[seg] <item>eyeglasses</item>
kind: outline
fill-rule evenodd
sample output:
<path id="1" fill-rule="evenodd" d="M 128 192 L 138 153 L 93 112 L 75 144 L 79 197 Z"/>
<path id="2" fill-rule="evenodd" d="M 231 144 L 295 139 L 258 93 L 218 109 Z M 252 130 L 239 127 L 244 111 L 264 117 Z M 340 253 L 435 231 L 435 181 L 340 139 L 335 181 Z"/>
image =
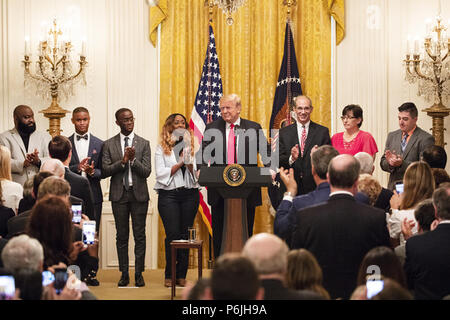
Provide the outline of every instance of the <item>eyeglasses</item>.
<path id="1" fill-rule="evenodd" d="M 345 116 L 341 116 L 341 120 L 344 121 L 345 120 L 356 119 L 356 117 L 351 116 L 353 117 Z"/>

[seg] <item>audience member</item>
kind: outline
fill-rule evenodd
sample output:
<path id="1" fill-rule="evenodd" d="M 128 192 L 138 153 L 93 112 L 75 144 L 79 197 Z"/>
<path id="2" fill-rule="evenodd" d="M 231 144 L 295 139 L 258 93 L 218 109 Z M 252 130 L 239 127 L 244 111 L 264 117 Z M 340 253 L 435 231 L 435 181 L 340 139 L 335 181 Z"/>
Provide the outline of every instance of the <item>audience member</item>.
<path id="1" fill-rule="evenodd" d="M 34 180 L 35 176 L 34 176 L 30 178 L 24 183 L 23 190 L 23 198 L 20 200 L 18 210 L 17 214 L 18 213 L 19 214 L 26 211 L 31 209 L 35 202 L 35 200 L 33 196 L 33 188 Z"/>
<path id="2" fill-rule="evenodd" d="M 343 109 L 341 118 L 344 128 L 344 132 L 337 133 L 332 136 L 331 141 L 333 147 L 337 149 L 340 154 L 347 154 L 354 155 L 360 152 L 368 152 L 374 159 L 378 150 L 377 145 L 372 135 L 368 132 L 360 130 L 363 120 L 363 109 L 358 105 L 350 104 Z"/>
<path id="3" fill-rule="evenodd" d="M 296 291 L 285 287 L 287 270 L 287 258 L 289 249 L 285 242 L 276 236 L 268 233 L 259 233 L 248 239 L 243 248 L 242 255 L 252 261 L 261 280 L 261 284 L 264 289 L 264 300 L 293 300 L 320 299 L 320 296 L 309 291 Z"/>
<path id="4" fill-rule="evenodd" d="M 300 210 L 297 214 L 297 223 L 293 237 L 292 248 L 304 248 L 311 252 L 317 259 L 322 269 L 324 278 L 324 287 L 329 293 L 332 299 L 337 298 L 343 298 L 348 299 L 356 285 L 356 280 L 359 266 L 366 253 L 371 249 L 378 246 L 389 246 L 389 235 L 386 225 L 386 217 L 383 211 L 355 201 L 354 195 L 356 193 L 360 167 L 359 163 L 353 156 L 344 154 L 331 159 L 328 170 L 328 179 L 331 191 L 329 199 L 326 203 Z"/>
<path id="5" fill-rule="evenodd" d="M 389 133 L 385 145 L 385 151 L 381 159 L 380 164 L 382 170 L 390 173 L 388 185 L 388 190 L 393 190 L 397 181 L 401 181 L 406 170 L 412 162 L 419 161 L 422 153 L 427 147 L 434 144 L 434 139 L 432 135 L 417 126 L 418 114 L 418 110 L 414 103 L 408 102 L 401 105 L 398 109 L 399 113 L 398 118 L 400 129 Z"/>
<path id="6" fill-rule="evenodd" d="M 2 190 L 2 196 L 0 199 L 5 207 L 12 208 L 16 214 L 20 204 L 19 203 L 23 196 L 23 188 L 21 184 L 12 181 L 11 170 L 11 155 L 9 150 L 4 146 L 0 146 L 0 183 Z"/>
<path id="7" fill-rule="evenodd" d="M 2 195 L 2 187 L 0 183 L 0 238 L 5 237 L 7 237 L 6 236 L 8 232 L 7 224 L 9 220 L 15 216 L 13 209 L 3 206 Z"/>
<path id="8" fill-rule="evenodd" d="M 19 236 L 18 236 L 11 239 L 4 248 L 1 255 L 5 269 L 6 269 L 14 273 L 21 269 L 28 269 L 42 272 L 43 270 L 44 253 L 43 248 L 39 241 L 24 234 Z"/>
<path id="9" fill-rule="evenodd" d="M 414 212 L 414 217 L 418 224 L 417 229 L 417 235 L 425 232 L 430 231 L 432 223 L 435 219 L 435 211 L 432 199 L 426 199 L 418 204 Z M 402 233 L 405 240 L 408 240 L 413 234 L 412 230 L 415 225 L 415 222 L 406 218 L 402 222 Z M 403 267 L 405 258 L 405 244 L 396 247 L 395 252 L 400 261 Z"/>
<path id="10" fill-rule="evenodd" d="M 413 300 L 413 297 L 410 292 L 395 281 L 395 280 L 384 277 L 382 278 L 383 284 L 381 291 L 374 296 L 368 299 L 367 293 L 367 289 L 366 284 L 358 286 L 354 291 L 351 296 L 351 300 Z"/>
<path id="11" fill-rule="evenodd" d="M 14 110 L 13 114 L 15 127 L 13 129 L 3 132 L 0 136 L 0 144 L 5 146 L 11 151 L 11 158 L 12 180 L 22 185 L 30 178 L 38 172 L 42 161 L 48 157 L 48 143 L 51 138 L 47 132 L 36 131 L 36 124 L 34 118 L 34 112 L 29 106 L 19 105 Z"/>
<path id="12" fill-rule="evenodd" d="M 274 222 L 274 233 L 285 241 L 290 244 L 297 211 L 301 209 L 322 203 L 328 200 L 330 192 L 330 186 L 327 180 L 327 175 L 329 162 L 336 156 L 339 155 L 338 151 L 329 145 L 325 145 L 311 150 L 311 165 L 312 175 L 317 186 L 316 190 L 304 195 L 297 196 L 297 184 L 294 175 L 293 168 L 288 171 L 281 167 L 280 176 L 287 189 L 287 192 L 277 210 Z M 368 203 L 368 197 L 358 192 L 356 196 L 357 201 L 364 203 Z"/>
<path id="13" fill-rule="evenodd" d="M 355 157 L 361 165 L 360 174 L 366 174 L 373 175 L 374 169 L 375 169 L 374 162 L 374 158 L 369 154 L 365 152 L 360 152 L 355 155 Z M 381 186 L 381 190 L 378 195 L 374 204 L 372 204 L 374 207 L 382 209 L 387 213 L 390 209 L 390 200 L 393 194 L 393 192 Z"/>
<path id="14" fill-rule="evenodd" d="M 210 282 L 210 288 L 206 288 L 206 295 L 208 299 L 212 298 L 214 300 L 262 300 L 264 296 L 264 290 L 261 286 L 256 269 L 252 262 L 247 258 L 235 253 L 225 253 L 218 258 L 216 262 L 215 267 L 212 271 Z"/>
<path id="15" fill-rule="evenodd" d="M 8 227 L 8 233 L 6 237 L 9 239 L 17 235 L 19 235 L 25 232 L 28 221 L 31 214 L 31 209 L 23 212 L 17 216 L 11 218 L 8 222 L 7 229 Z M 34 200 L 33 205 L 36 201 L 40 184 L 47 178 L 53 175 L 49 172 L 43 171 L 33 176 L 33 188 L 32 195 Z M 56 183 L 56 184 L 51 186 L 55 189 L 52 191 L 51 188 L 46 188 L 44 189 L 50 192 L 57 192 L 61 195 L 61 191 L 57 191 L 60 184 Z M 46 195 L 47 193 L 40 192 L 42 196 Z M 48 161 L 48 159 L 44 164 Z"/>
<path id="16" fill-rule="evenodd" d="M 369 205 L 374 206 L 380 194 L 381 194 L 382 188 L 380 184 L 372 175 L 368 174 L 360 174 L 358 181 L 358 191 L 363 193 L 367 195 L 369 199 Z"/>
<path id="17" fill-rule="evenodd" d="M 16 289 L 19 289 L 20 294 L 19 296 L 21 300 L 41 300 L 43 295 L 42 273 L 38 271 L 33 269 L 28 269 L 22 268 L 14 273 L 14 277 L 15 285 Z"/>
<path id="18" fill-rule="evenodd" d="M 432 169 L 435 168 L 445 169 L 447 161 L 447 155 L 445 150 L 443 147 L 436 145 L 431 145 L 427 147 L 426 147 L 423 152 L 421 158 L 421 160 L 427 162 Z"/>
<path id="19" fill-rule="evenodd" d="M 304 249 L 295 249 L 297 250 L 292 250 L 288 253 L 287 272 L 286 281 L 287 287 L 296 290 L 309 290 L 317 293 L 325 299 L 330 299 L 330 295 L 323 287 L 323 273 L 315 257 L 308 251 Z"/>
<path id="20" fill-rule="evenodd" d="M 374 265 L 380 273 L 379 275 L 393 279 L 406 289 L 407 287 L 406 278 L 401 264 L 399 260 L 392 249 L 384 246 L 380 246 L 372 249 L 366 254 L 361 263 L 358 274 L 357 281 L 357 285 L 364 285 L 367 280 L 367 276 L 372 275 L 372 270 L 369 268 Z"/>
<path id="21" fill-rule="evenodd" d="M 70 161 L 72 156 L 72 145 L 68 138 L 60 136 L 53 137 L 48 146 L 50 157 L 59 160 L 63 163 L 65 171 L 64 175 L 64 179 L 68 181 L 71 187 L 71 195 L 76 197 L 82 199 L 85 207 L 83 213 L 91 220 L 95 220 L 93 194 L 88 179 L 84 177 L 72 172 L 69 168 Z"/>
<path id="22" fill-rule="evenodd" d="M 450 182 L 450 177 L 445 169 L 437 168 L 431 168 L 433 175 L 435 181 L 436 187 L 440 187 L 442 183 Z"/>
<path id="23" fill-rule="evenodd" d="M 414 295 L 416 300 L 427 299 L 441 299 L 450 293 L 450 189 L 450 185 L 436 189 L 433 194 L 433 204 L 435 208 L 435 213 L 437 221 L 432 226 L 432 231 L 428 232 L 409 238 L 406 244 L 406 255 L 404 268 L 406 273 L 409 288 L 414 291 Z"/>
<path id="24" fill-rule="evenodd" d="M 411 164 L 406 171 L 403 180 L 404 188 L 404 192 L 400 195 L 395 191 L 390 201 L 392 213 L 388 219 L 388 226 L 391 238 L 393 239 L 393 243 L 398 245 L 398 240 L 400 245 L 404 244 L 404 239 L 401 233 L 401 227 L 402 221 L 406 218 L 415 222 L 414 211 L 417 205 L 422 201 L 431 197 L 435 188 L 435 185 L 431 170 L 428 164 L 422 161 L 418 161 Z M 417 224 L 412 230 L 414 235 L 417 231 Z"/>
<path id="25" fill-rule="evenodd" d="M 210 286 L 210 279 L 208 278 L 200 278 L 194 283 L 188 282 L 182 293 L 182 299 L 185 300 L 205 300 L 207 299 L 207 295 L 206 291 Z"/>

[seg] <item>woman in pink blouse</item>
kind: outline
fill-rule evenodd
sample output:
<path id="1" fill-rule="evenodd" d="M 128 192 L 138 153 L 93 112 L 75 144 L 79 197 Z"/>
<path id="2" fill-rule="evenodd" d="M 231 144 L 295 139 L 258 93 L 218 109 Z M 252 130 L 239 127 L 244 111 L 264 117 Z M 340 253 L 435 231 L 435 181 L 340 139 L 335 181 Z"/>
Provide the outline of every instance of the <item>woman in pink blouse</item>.
<path id="1" fill-rule="evenodd" d="M 348 105 L 343 110 L 341 118 L 342 119 L 345 131 L 332 136 L 331 140 L 333 147 L 337 149 L 342 154 L 349 154 L 354 155 L 359 152 L 365 152 L 373 156 L 374 158 L 378 150 L 375 140 L 371 134 L 360 129 L 363 121 L 363 109 L 358 105 Z"/>

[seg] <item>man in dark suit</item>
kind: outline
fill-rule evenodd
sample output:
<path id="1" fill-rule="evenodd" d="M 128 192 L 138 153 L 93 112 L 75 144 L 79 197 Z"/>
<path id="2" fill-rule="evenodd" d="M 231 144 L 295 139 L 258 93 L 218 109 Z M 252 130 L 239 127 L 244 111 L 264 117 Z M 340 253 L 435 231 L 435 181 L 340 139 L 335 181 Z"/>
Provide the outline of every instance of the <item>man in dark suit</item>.
<path id="1" fill-rule="evenodd" d="M 436 189 L 433 195 L 433 203 L 437 220 L 432 224 L 431 231 L 409 238 L 406 243 L 406 255 L 404 268 L 407 278 L 409 288 L 414 291 L 415 300 L 428 299 L 441 299 L 450 294 L 450 252 L 449 248 L 450 244 L 450 183 L 445 186 Z"/>
<path id="2" fill-rule="evenodd" d="M 142 274 L 145 267 L 146 233 L 146 221 L 149 198 L 147 179 L 151 172 L 151 157 L 149 141 L 145 140 L 134 133 L 134 119 L 132 111 L 126 108 L 121 108 L 115 113 L 116 123 L 121 129 L 120 133 L 106 141 L 103 146 L 102 167 L 102 178 L 111 177 L 109 199 L 112 203 L 112 207 L 116 228 L 116 244 L 119 262 L 119 269 L 122 273 L 118 286 L 127 286 L 129 282 L 129 275 L 128 271 L 129 265 L 128 251 L 129 229 L 129 220 L 131 216 L 135 246 L 135 285 L 139 287 L 146 286 Z"/>
<path id="3" fill-rule="evenodd" d="M 298 96 L 293 99 L 294 103 L 294 110 L 297 116 L 297 122 L 289 126 L 280 129 L 279 134 L 279 165 L 285 169 L 294 168 L 294 173 L 298 187 L 298 194 L 305 194 L 311 192 L 317 187 L 311 172 L 311 160 L 310 156 L 311 150 L 314 146 L 331 145 L 331 141 L 328 128 L 325 127 L 311 121 L 310 118 L 313 108 L 310 98 L 306 96 Z"/>
<path id="4" fill-rule="evenodd" d="M 101 180 L 101 165 L 103 141 L 88 132 L 89 130 L 90 118 L 89 111 L 83 107 L 79 107 L 73 110 L 73 111 L 71 120 L 75 128 L 75 133 L 69 137 L 69 139 L 72 145 L 72 155 L 69 166 L 71 171 L 88 179 L 93 195 L 96 226 L 96 230 L 98 233 L 100 227 L 102 207 L 103 195 L 100 182 Z"/>
<path id="5" fill-rule="evenodd" d="M 413 162 L 420 160 L 422 152 L 429 146 L 434 144 L 434 137 L 417 126 L 418 115 L 418 111 L 414 103 L 408 102 L 401 105 L 398 109 L 399 112 L 398 117 L 400 129 L 389 133 L 386 142 L 385 151 L 380 161 L 380 165 L 382 170 L 390 173 L 388 185 L 388 190 L 393 190 L 397 181 L 401 181 L 408 166 Z"/>
<path id="6" fill-rule="evenodd" d="M 313 292 L 305 290 L 294 290 L 290 289 L 285 286 L 289 249 L 286 244 L 281 239 L 274 235 L 266 233 L 260 233 L 248 239 L 242 251 L 242 255 L 252 261 L 255 267 L 264 290 L 264 300 L 313 300 L 322 299 L 321 296 Z"/>
<path id="7" fill-rule="evenodd" d="M 308 250 L 316 257 L 323 272 L 324 286 L 332 298 L 349 298 L 356 286 L 356 282 L 359 266 L 366 253 L 371 249 L 378 246 L 390 246 L 388 228 L 387 230 L 385 213 L 381 210 L 355 201 L 354 194 L 356 194 L 360 168 L 359 163 L 353 156 L 344 154 L 336 157 L 331 160 L 328 171 L 328 179 L 331 191 L 329 200 L 325 203 L 298 211 L 296 224 L 291 247 L 294 249 L 299 248 L 304 248 Z"/>
<path id="8" fill-rule="evenodd" d="M 65 170 L 64 179 L 69 182 L 71 189 L 71 195 L 76 197 L 82 199 L 85 206 L 84 214 L 91 220 L 95 220 L 94 208 L 92 191 L 89 182 L 86 177 L 83 177 L 70 171 L 69 166 L 72 155 L 72 145 L 69 139 L 63 136 L 56 136 L 51 139 L 48 149 L 51 158 L 60 160 L 64 164 Z"/>
<path id="9" fill-rule="evenodd" d="M 202 143 L 203 157 L 203 165 L 224 165 L 233 163 L 237 163 L 247 166 L 257 166 L 257 146 L 259 146 L 259 134 L 262 130 L 261 125 L 257 123 L 240 117 L 241 107 L 241 101 L 238 95 L 234 94 L 230 94 L 222 97 L 220 103 L 221 117 L 206 126 Z M 224 211 L 224 200 L 216 189 L 212 188 L 208 188 L 207 195 L 208 199 L 208 203 L 212 208 L 212 225 L 214 249 L 214 254 L 216 258 L 221 254 L 221 247 L 223 231 Z M 247 199 L 247 213 L 248 235 L 252 236 L 255 214 L 255 207 L 262 205 L 261 188 L 251 188 L 253 189 Z M 205 154 L 205 150 L 213 141 L 221 150 L 213 149 L 210 156 Z M 262 141 L 261 145 L 267 146 L 267 142 Z M 260 154 L 265 157 L 268 152 L 264 152 Z M 262 159 L 265 164 L 266 159 Z"/>

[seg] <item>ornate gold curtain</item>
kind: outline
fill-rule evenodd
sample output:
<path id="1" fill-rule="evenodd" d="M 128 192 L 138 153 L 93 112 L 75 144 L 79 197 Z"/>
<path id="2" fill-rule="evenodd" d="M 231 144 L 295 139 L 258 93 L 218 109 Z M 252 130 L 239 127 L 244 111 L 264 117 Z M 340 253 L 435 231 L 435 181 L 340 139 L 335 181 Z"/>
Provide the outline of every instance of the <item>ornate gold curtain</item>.
<path id="1" fill-rule="evenodd" d="M 247 0 L 244 5 L 233 15 L 234 23 L 231 27 L 226 24 L 226 16 L 215 7 L 213 16 L 214 30 L 224 90 L 224 94 L 235 93 L 242 97 L 242 117 L 258 122 L 267 129 L 269 125 L 276 85 L 283 55 L 286 10 L 282 0 Z M 204 5 L 205 0 L 161 0 L 158 6 L 151 9 L 150 18 L 150 39 L 155 45 L 157 25 L 161 24 L 160 129 L 168 115 L 175 112 L 184 114 L 190 118 L 202 70 L 208 39 L 208 10 Z M 303 92 L 312 98 L 314 108 L 312 120 L 329 127 L 331 122 L 331 26 L 330 15 L 334 16 L 337 23 L 337 39 L 338 43 L 344 38 L 344 0 L 298 0 L 292 12 L 292 25 L 296 52 Z M 263 205 L 256 210 L 255 232 L 273 232 L 273 219 L 269 212 L 270 204 L 266 188 L 263 188 Z M 199 230 L 200 237 L 205 240 L 207 248 L 207 230 L 198 214 L 195 224 Z M 161 224 L 160 243 L 159 267 L 164 266 L 164 232 Z M 208 255 L 205 247 L 204 257 Z"/>

